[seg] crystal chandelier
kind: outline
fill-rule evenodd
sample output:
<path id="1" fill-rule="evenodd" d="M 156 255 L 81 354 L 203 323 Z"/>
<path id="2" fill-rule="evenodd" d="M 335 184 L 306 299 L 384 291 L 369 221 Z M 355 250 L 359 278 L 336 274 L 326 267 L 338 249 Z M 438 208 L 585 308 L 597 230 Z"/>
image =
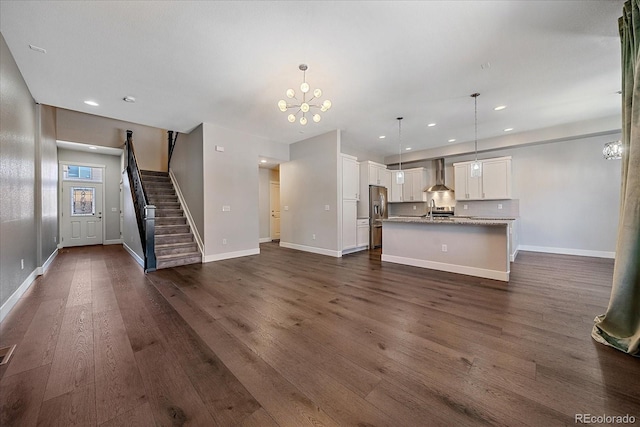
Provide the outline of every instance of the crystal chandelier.
<path id="1" fill-rule="evenodd" d="M 311 104 L 312 101 L 320 102 L 319 98 L 322 96 L 322 90 L 318 88 L 316 89 L 309 95 L 310 87 L 306 80 L 306 71 L 309 67 L 305 64 L 300 64 L 299 68 L 303 73 L 303 81 L 300 86 L 300 90 L 302 93 L 302 100 L 297 99 L 294 89 L 287 89 L 286 94 L 287 98 L 294 99 L 299 103 L 294 104 L 290 104 L 286 101 L 282 99 L 277 103 L 280 111 L 285 112 L 290 109 L 297 109 L 297 111 L 288 115 L 288 122 L 295 123 L 298 112 L 303 112 L 299 119 L 300 125 L 306 125 L 308 121 L 306 115 L 313 108 L 318 108 L 321 112 L 325 112 L 331 108 L 332 104 L 330 100 L 325 100 L 321 103 Z M 317 113 L 312 115 L 312 120 L 316 123 L 321 122 L 321 115 Z M 307 96 L 312 96 L 308 99 L 307 101 Z"/>
<path id="2" fill-rule="evenodd" d="M 482 163 L 478 161 L 477 154 L 477 97 L 481 95 L 479 93 L 475 93 L 469 96 L 474 98 L 475 113 L 474 117 L 475 129 L 475 160 L 471 165 L 471 169 L 470 173 L 471 177 L 482 177 Z"/>
<path id="3" fill-rule="evenodd" d="M 621 159 L 623 147 L 622 148 L 622 143 L 619 139 L 619 141 L 615 141 L 606 143 L 603 150 L 603 154 L 604 158 L 608 160 L 617 159 Z"/>

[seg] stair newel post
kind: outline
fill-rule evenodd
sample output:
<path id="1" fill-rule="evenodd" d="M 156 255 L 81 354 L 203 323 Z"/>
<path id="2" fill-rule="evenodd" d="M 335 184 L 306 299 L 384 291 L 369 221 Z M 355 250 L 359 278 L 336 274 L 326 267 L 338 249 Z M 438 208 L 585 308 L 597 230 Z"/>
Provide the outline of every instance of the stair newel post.
<path id="1" fill-rule="evenodd" d="M 156 205 L 147 205 L 144 207 L 145 215 L 145 238 L 146 242 L 145 249 L 145 254 L 146 266 L 145 271 L 148 272 L 155 271 L 157 266 L 155 251 L 155 217 Z"/>

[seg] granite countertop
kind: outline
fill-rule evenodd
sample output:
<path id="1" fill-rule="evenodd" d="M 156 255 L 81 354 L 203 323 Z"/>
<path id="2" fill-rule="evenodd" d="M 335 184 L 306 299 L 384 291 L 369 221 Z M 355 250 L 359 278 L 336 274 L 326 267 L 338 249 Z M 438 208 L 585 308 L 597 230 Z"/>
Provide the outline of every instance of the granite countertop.
<path id="1" fill-rule="evenodd" d="M 404 216 L 405 217 L 392 217 L 383 220 L 383 222 L 402 223 L 433 224 L 471 225 L 486 225 L 505 226 L 509 224 L 509 220 L 514 219 L 512 218 L 506 219 L 466 217 L 466 218 L 459 217 L 441 218 L 434 218 L 433 220 L 428 218 Z"/>

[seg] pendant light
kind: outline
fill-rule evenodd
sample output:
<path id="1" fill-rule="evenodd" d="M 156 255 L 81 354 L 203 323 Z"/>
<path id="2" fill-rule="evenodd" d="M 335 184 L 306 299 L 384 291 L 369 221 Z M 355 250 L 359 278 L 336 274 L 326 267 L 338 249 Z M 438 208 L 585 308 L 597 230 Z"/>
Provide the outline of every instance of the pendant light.
<path id="1" fill-rule="evenodd" d="M 481 177 L 482 175 L 482 163 L 478 161 L 477 154 L 477 97 L 480 96 L 480 93 L 475 93 L 469 96 L 474 97 L 474 110 L 475 138 L 474 142 L 475 150 L 475 159 L 471 166 L 470 175 L 472 178 Z"/>
<path id="2" fill-rule="evenodd" d="M 403 117 L 398 117 L 397 120 L 398 120 L 399 148 L 399 169 L 397 173 L 396 174 L 396 184 L 400 185 L 404 184 L 404 171 L 402 171 L 402 151 L 401 128 L 401 122 L 403 119 Z"/>

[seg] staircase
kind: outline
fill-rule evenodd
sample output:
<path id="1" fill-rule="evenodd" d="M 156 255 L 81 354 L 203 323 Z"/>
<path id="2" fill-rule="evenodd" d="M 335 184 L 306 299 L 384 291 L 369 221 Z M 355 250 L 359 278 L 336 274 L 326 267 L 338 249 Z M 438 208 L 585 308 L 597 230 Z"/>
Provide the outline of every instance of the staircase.
<path id="1" fill-rule="evenodd" d="M 172 183 L 167 172 L 161 172 L 140 170 L 143 185 L 148 198 L 148 203 L 156 206 L 155 231 L 155 251 L 157 263 L 156 268 L 160 269 L 202 262 L 202 258 L 189 226 L 183 213 Z"/>

